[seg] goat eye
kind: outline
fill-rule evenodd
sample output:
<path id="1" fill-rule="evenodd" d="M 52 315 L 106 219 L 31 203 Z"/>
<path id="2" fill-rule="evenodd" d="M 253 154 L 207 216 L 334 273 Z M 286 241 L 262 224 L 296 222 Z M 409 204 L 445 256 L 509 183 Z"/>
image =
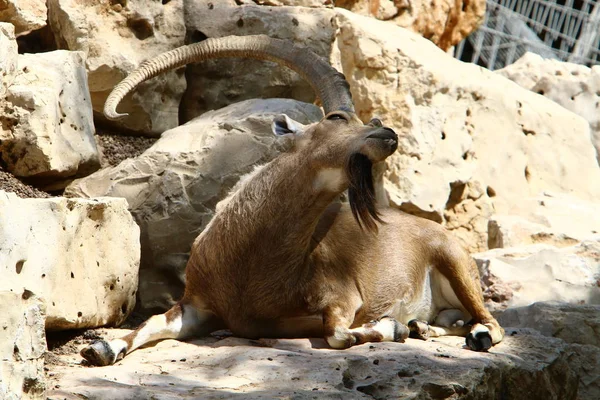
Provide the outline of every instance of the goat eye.
<path id="1" fill-rule="evenodd" d="M 381 120 L 377 118 L 374 118 L 370 120 L 369 125 L 370 125 L 374 127 L 383 127 L 383 125 Z"/>
<path id="2" fill-rule="evenodd" d="M 332 114 L 327 117 L 327 120 L 346 120 L 346 119 L 343 115 L 339 114 Z"/>

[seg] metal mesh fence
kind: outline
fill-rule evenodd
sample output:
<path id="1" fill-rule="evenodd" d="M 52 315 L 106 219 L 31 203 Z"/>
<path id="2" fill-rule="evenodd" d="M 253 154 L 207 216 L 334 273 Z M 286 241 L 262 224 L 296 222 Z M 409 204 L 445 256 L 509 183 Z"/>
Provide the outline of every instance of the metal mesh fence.
<path id="1" fill-rule="evenodd" d="M 494 70 L 511 64 L 528 51 L 536 53 L 546 58 L 556 59 L 590 66 L 600 64 L 600 0 L 487 0 L 487 9 L 484 23 L 479 29 L 456 46 L 455 56 L 464 61 L 476 63 L 489 69 Z"/>

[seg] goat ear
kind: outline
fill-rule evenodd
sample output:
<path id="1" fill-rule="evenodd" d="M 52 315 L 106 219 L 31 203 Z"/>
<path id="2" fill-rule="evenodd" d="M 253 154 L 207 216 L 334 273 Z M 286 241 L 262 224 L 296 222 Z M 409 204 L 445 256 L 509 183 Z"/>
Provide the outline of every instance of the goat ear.
<path id="1" fill-rule="evenodd" d="M 273 133 L 277 136 L 295 135 L 300 135 L 304 132 L 305 126 L 302 124 L 289 118 L 286 114 L 280 114 L 275 117 L 272 123 L 272 129 Z"/>

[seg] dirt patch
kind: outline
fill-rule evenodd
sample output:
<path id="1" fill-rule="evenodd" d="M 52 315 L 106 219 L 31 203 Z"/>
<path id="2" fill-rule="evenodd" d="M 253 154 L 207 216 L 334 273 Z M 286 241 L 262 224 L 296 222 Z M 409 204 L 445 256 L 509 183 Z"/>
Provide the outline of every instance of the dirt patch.
<path id="1" fill-rule="evenodd" d="M 47 198 L 52 196 L 48 193 L 40 190 L 21 181 L 13 175 L 6 171 L 0 168 L 0 190 L 15 193 L 18 197 L 23 198 Z"/>
<path id="2" fill-rule="evenodd" d="M 159 139 L 140 136 L 133 136 L 118 134 L 109 131 L 105 128 L 98 128 L 95 138 L 101 153 L 101 168 L 117 165 L 127 158 L 137 157 L 154 144 Z"/>

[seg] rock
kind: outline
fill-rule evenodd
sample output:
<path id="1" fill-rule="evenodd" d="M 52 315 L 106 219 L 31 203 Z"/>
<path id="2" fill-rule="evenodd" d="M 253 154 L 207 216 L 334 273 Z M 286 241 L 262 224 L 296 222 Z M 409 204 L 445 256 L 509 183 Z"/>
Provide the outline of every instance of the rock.
<path id="1" fill-rule="evenodd" d="M 28 399 L 46 399 L 45 394 L 46 387 L 44 372 L 44 354 L 46 350 L 46 340 L 44 326 L 44 306 L 32 291 L 21 289 L 13 292 L 7 291 L 0 291 L 0 346 L 0 398 L 7 400 Z"/>
<path id="2" fill-rule="evenodd" d="M 18 55 L 18 71 L 6 92 L 6 101 L 0 101 L 0 124 L 3 128 L 0 132 L 0 153 L 7 170 L 20 177 L 30 177 L 48 180 L 87 174 L 99 168 L 99 156 L 94 139 L 94 124 L 86 77 L 84 55 L 80 52 L 56 51 L 47 53 Z"/>
<path id="3" fill-rule="evenodd" d="M 0 21 L 12 23 L 14 25 L 17 36 L 30 32 L 30 31 L 42 28 L 47 25 L 47 9 L 45 1 L 35 0 L 2 0 L 0 3 Z"/>
<path id="4" fill-rule="evenodd" d="M 572 343 L 569 349 L 572 353 L 569 358 L 569 366 L 579 377 L 580 382 L 578 393 L 578 399 L 600 399 L 600 377 L 597 372 L 600 361 L 600 305 L 577 305 L 553 302 L 540 302 L 524 307 L 508 309 L 499 315 L 498 319 L 501 325 L 519 328 L 534 328 L 546 336 L 559 338 L 568 343 Z"/>
<path id="5" fill-rule="evenodd" d="M 548 59 L 544 59 L 535 53 L 527 53 L 514 63 L 496 72 L 525 88 L 549 98 L 567 109 L 581 116 L 590 124 L 593 141 L 600 163 L 600 66 L 586 67 L 587 66 Z"/>
<path id="6" fill-rule="evenodd" d="M 489 221 L 488 230 L 489 237 L 488 243 L 489 249 L 518 246 L 537 243 L 545 243 L 560 247 L 571 246 L 583 240 L 600 237 L 600 208 L 597 203 L 583 201 L 571 196 L 565 195 L 544 193 L 535 199 L 535 205 L 531 207 L 531 214 L 527 217 L 504 215 L 492 215 Z"/>
<path id="7" fill-rule="evenodd" d="M 86 54 L 88 77 L 93 107 L 99 119 L 106 98 L 113 87 L 129 73 L 145 60 L 183 44 L 185 29 L 183 22 L 182 0 L 176 0 L 159 2 L 142 0 L 83 2 L 76 0 L 48 0 L 49 23 L 61 48 L 82 51 Z M 126 97 L 119 108 L 119 112 L 129 112 L 129 116 L 117 122 L 120 127 L 151 135 L 159 135 L 164 131 L 178 125 L 178 108 L 180 99 L 185 89 L 185 80 L 181 70 L 166 73 L 142 85 L 131 95 Z"/>
<path id="8" fill-rule="evenodd" d="M 519 307 L 528 305 L 536 301 L 558 301 L 585 304 L 600 304 L 600 236 L 593 240 L 587 240 L 574 246 L 559 248 L 545 244 L 539 244 L 502 249 L 496 249 L 472 255 L 478 265 L 484 288 L 484 295 L 490 309 L 503 309 L 507 307 Z"/>
<path id="9" fill-rule="evenodd" d="M 333 0 L 236 0 L 236 4 L 253 4 L 271 6 L 284 6 L 307 7 L 312 7 L 317 8 L 322 7 L 326 7 L 333 8 Z"/>
<path id="10" fill-rule="evenodd" d="M 469 1 L 435 0 L 427 1 L 421 0 L 343 0 L 335 2 L 336 7 L 341 7 L 362 15 L 374 17 L 380 20 L 392 22 L 401 27 L 409 29 L 430 40 L 446 52 L 477 29 L 483 22 L 487 3 L 483 0 Z"/>
<path id="11" fill-rule="evenodd" d="M 25 289 L 34 293 L 45 301 L 47 309 L 46 328 L 52 330 L 87 328 L 106 325 L 116 326 L 123 322 L 135 305 L 140 251 L 139 246 L 139 229 L 126 209 L 127 203 L 122 199 L 74 199 L 60 198 L 38 199 L 19 199 L 15 195 L 0 191 L 0 273 L 3 277 L 0 283 L 0 290 L 20 293 Z"/>
<path id="12" fill-rule="evenodd" d="M 339 28 L 338 43 L 343 71 L 350 83 L 358 115 L 364 122 L 378 115 L 400 135 L 399 150 L 387 161 L 386 186 L 392 205 L 406 211 L 443 223 L 472 251 L 486 250 L 488 245 L 488 221 L 492 214 L 530 216 L 537 196 L 542 192 L 565 193 L 585 201 L 595 202 L 600 198 L 600 172 L 591 141 L 587 122 L 553 102 L 521 88 L 503 77 L 474 65 L 460 62 L 417 35 L 389 24 L 336 9 Z"/>
<path id="13" fill-rule="evenodd" d="M 95 197 L 100 196 L 123 197 L 127 200 L 131 211 L 141 228 L 142 258 L 139 293 L 141 306 L 146 309 L 164 309 L 170 307 L 183 294 L 184 278 L 184 269 L 192 242 L 214 215 L 214 208 L 243 174 L 250 172 L 254 165 L 271 161 L 284 147 L 275 137 L 270 130 L 273 116 L 283 113 L 303 123 L 315 122 L 323 116 L 316 106 L 285 99 L 264 100 L 249 100 L 207 113 L 188 123 L 165 133 L 154 145 L 137 158 L 124 161 L 116 167 L 99 171 L 85 178 L 74 181 L 65 192 L 67 196 Z"/>
<path id="14" fill-rule="evenodd" d="M 196 42 L 208 38 L 238 35 L 268 34 L 272 37 L 291 40 L 298 44 L 306 46 L 322 57 L 330 60 L 335 32 L 333 21 L 335 14 L 334 10 L 323 8 L 284 7 L 273 7 L 250 5 L 238 6 L 232 1 L 197 0 L 185 3 L 186 26 L 188 33 L 187 42 Z M 314 92 L 308 83 L 290 69 L 261 61 L 246 59 L 224 59 L 207 61 L 194 65 L 188 65 L 186 72 L 188 87 L 182 101 L 180 109 L 183 123 L 211 109 L 218 109 L 230 104 L 252 98 L 292 98 L 300 101 L 311 102 L 315 100 Z"/>
<path id="15" fill-rule="evenodd" d="M 600 347 L 600 305 L 578 305 L 556 302 L 537 302 L 530 305 L 522 307 L 510 308 L 501 313 L 498 318 L 501 325 L 516 328 L 533 328 L 546 336 L 560 338 L 566 342 Z"/>
<path id="16" fill-rule="evenodd" d="M 0 101 L 5 97 L 8 86 L 10 86 L 14 78 L 17 67 L 18 49 L 13 25 L 8 23 L 0 23 L 0 74 L 1 78 L 0 83 Z"/>
<path id="17" fill-rule="evenodd" d="M 446 337 L 425 342 L 408 338 L 405 343 L 369 343 L 341 351 L 328 349 L 323 339 L 278 340 L 274 339 L 249 340 L 232 337 L 221 340 L 210 338 L 184 343 L 168 340 L 148 348 L 137 350 L 115 365 L 101 368 L 81 368 L 78 355 L 62 357 L 63 365 L 51 366 L 52 384 L 60 385 L 60 389 L 49 393 L 50 400 L 68 398 L 107 399 L 152 398 L 156 399 L 231 398 L 358 399 L 372 398 L 405 399 L 428 399 L 461 398 L 468 399 L 521 398 L 526 387 L 528 399 L 576 399 L 579 383 L 577 374 L 569 366 L 574 353 L 563 340 L 543 336 L 533 330 L 514 329 L 504 341 L 485 354 L 463 350 L 464 338 Z M 122 336 L 121 332 L 110 332 L 109 336 Z"/>

